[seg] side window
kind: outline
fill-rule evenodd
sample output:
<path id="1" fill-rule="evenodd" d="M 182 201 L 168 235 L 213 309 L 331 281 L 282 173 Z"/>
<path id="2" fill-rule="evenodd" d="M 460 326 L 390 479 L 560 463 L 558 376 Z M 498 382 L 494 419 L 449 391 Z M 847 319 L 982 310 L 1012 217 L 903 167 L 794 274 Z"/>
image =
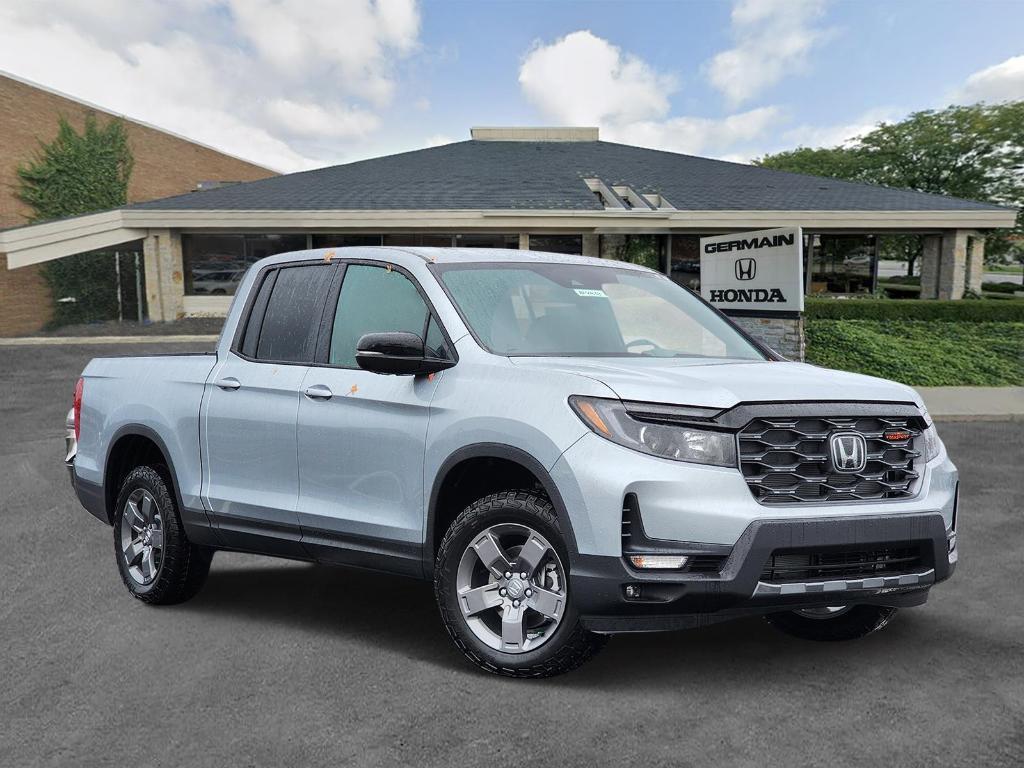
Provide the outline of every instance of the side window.
<path id="1" fill-rule="evenodd" d="M 436 319 L 431 316 L 425 341 L 425 355 L 436 359 L 445 360 L 450 360 L 450 355 L 447 344 Z"/>
<path id="2" fill-rule="evenodd" d="M 347 266 L 340 294 L 333 327 L 329 360 L 330 364 L 356 368 L 355 351 L 358 340 L 367 333 L 404 331 L 423 336 L 427 318 L 427 306 L 412 282 L 397 270 L 388 270 L 383 267 L 356 264 Z"/>
<path id="3" fill-rule="evenodd" d="M 243 355 L 254 359 L 256 354 L 260 331 L 269 299 L 277 274 L 278 270 L 268 270 L 264 276 L 258 292 L 253 302 L 247 322 L 245 333 L 240 350 Z"/>
<path id="4" fill-rule="evenodd" d="M 322 313 L 332 274 L 332 267 L 328 265 L 286 267 L 277 271 L 276 279 L 273 283 L 262 320 L 255 355 L 256 359 L 289 362 L 312 362 Z M 254 311 L 262 298 L 266 282 L 257 300 Z M 248 334 L 242 351 L 250 344 Z"/>

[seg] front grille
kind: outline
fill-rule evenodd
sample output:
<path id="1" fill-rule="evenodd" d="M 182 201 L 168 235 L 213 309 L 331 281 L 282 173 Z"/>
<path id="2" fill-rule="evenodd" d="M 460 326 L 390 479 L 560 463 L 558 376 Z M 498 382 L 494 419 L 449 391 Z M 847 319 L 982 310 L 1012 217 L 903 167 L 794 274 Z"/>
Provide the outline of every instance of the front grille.
<path id="1" fill-rule="evenodd" d="M 770 556 L 761 573 L 760 580 L 764 582 L 795 582 L 855 579 L 914 572 L 923 567 L 920 546 L 909 547 L 826 551 L 777 550 Z"/>
<path id="2" fill-rule="evenodd" d="M 744 477 L 754 497 L 761 503 L 811 503 L 898 499 L 910 496 L 918 475 L 913 462 L 920 455 L 914 444 L 919 432 L 912 417 L 798 417 L 794 418 L 755 418 L 739 432 L 740 462 Z M 863 434 L 867 447 L 867 464 L 861 472 L 843 473 L 832 471 L 829 455 L 828 437 L 838 431 L 853 431 Z M 904 440 L 885 440 L 885 432 L 908 431 L 909 437 Z"/>

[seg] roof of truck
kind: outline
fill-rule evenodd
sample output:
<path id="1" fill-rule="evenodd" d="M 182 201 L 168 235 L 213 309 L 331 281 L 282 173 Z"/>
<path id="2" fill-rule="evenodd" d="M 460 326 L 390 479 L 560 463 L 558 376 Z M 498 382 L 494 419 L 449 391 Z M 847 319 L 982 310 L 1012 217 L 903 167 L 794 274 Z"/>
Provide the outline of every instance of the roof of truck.
<path id="1" fill-rule="evenodd" d="M 592 266 L 619 267 L 641 270 L 648 269 L 642 266 L 614 260 L 594 257 L 541 251 L 487 248 L 457 247 L 379 246 L 354 246 L 350 247 L 323 248 L 275 255 L 267 258 L 267 262 L 278 262 L 297 259 L 324 260 L 351 258 L 372 259 L 388 262 L 388 254 L 399 254 L 416 256 L 428 263 L 447 264 L 492 263 L 547 263 L 576 264 Z"/>

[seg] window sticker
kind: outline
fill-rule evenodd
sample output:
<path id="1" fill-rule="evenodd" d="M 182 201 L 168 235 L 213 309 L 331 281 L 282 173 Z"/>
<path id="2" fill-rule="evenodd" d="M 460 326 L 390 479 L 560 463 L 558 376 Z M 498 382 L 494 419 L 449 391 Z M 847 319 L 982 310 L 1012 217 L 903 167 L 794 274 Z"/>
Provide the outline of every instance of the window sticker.
<path id="1" fill-rule="evenodd" d="M 603 290 L 597 289 L 582 289 L 578 288 L 573 291 L 579 296 L 584 297 L 607 298 L 607 296 Z"/>

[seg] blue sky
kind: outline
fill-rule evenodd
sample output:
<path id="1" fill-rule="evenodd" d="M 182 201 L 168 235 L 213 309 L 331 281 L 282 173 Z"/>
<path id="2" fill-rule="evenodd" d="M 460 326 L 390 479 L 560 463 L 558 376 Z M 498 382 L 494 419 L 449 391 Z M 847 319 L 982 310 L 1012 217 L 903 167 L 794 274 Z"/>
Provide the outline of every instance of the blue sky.
<path id="1" fill-rule="evenodd" d="M 742 161 L 794 145 L 833 145 L 881 121 L 898 119 L 911 111 L 974 101 L 1024 98 L 1024 2 L 907 0 L 757 0 L 669 2 L 498 2 L 386 0 L 99 0 L 86 4 L 70 0 L 38 0 L 0 7 L 0 69 L 280 170 L 296 170 L 467 138 L 470 125 L 600 124 L 603 138 Z"/>

